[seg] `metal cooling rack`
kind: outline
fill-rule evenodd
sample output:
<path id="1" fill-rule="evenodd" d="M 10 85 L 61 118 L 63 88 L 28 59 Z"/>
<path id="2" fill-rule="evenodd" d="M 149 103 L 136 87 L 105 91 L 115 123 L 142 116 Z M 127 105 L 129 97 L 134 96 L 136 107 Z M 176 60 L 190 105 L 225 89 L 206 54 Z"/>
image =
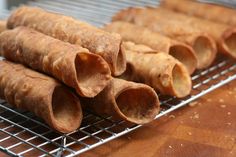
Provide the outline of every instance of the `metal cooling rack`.
<path id="1" fill-rule="evenodd" d="M 81 127 L 77 130 L 68 134 L 62 134 L 54 131 L 39 119 L 29 112 L 14 109 L 3 100 L 0 100 L 0 150 L 10 155 L 15 156 L 67 156 L 69 157 L 78 155 L 132 131 L 142 126 L 130 124 L 124 121 L 118 121 L 109 116 L 103 117 L 87 111 L 84 114 L 84 118 Z M 39 0 L 41 1 L 28 2 L 28 5 L 37 6 L 56 12 L 60 12 L 83 20 L 97 26 L 101 26 L 109 22 L 112 14 L 123 8 L 131 6 L 150 6 L 157 5 L 158 1 L 145 1 L 147 0 L 132 1 L 118 0 L 120 1 L 102 0 L 93 1 L 81 0 L 68 1 L 58 0 L 51 1 L 47 0 Z M 193 89 L 191 95 L 183 99 L 178 99 L 174 97 L 159 96 L 161 103 L 161 112 L 155 117 L 157 119 L 164 115 L 184 106 L 200 97 L 221 86 L 235 79 L 236 79 L 236 65 L 235 61 L 220 56 L 211 67 L 205 70 L 195 72 L 192 77 L 193 83 Z M 6 18 L 10 12 L 8 10 L 0 12 L 0 18 Z"/>

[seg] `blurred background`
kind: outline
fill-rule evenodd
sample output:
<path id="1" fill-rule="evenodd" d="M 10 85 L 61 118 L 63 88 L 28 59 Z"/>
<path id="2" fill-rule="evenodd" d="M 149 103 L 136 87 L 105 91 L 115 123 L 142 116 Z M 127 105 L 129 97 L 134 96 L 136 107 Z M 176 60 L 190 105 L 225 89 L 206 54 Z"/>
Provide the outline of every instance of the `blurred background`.
<path id="1" fill-rule="evenodd" d="M 0 9 L 8 9 L 12 7 L 13 6 L 18 6 L 20 4 L 25 3 L 29 0 L 0 0 Z"/>
<path id="2" fill-rule="evenodd" d="M 0 0 L 0 9 L 8 9 L 12 7 L 13 6 L 18 6 L 20 4 L 26 3 L 28 1 L 35 1 L 33 0 Z M 230 6 L 235 7 L 236 7 L 236 0 L 198 0 L 200 1 L 220 3 L 223 3 Z M 135 0 L 123 0 L 126 1 L 137 1 Z M 39 1 L 45 1 L 43 0 L 36 0 Z M 117 1 L 115 0 L 110 0 L 113 1 Z M 70 1 L 72 0 L 67 0 Z M 161 0 L 156 0 L 159 1 Z"/>

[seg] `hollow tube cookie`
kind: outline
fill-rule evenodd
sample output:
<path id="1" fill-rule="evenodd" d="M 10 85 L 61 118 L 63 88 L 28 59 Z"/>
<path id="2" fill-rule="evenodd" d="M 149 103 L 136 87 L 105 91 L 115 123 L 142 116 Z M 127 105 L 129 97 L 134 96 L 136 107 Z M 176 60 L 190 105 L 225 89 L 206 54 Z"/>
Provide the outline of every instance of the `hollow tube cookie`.
<path id="1" fill-rule="evenodd" d="M 158 113 L 160 109 L 159 100 L 157 95 L 155 91 L 150 87 L 144 84 L 128 81 L 116 78 L 113 78 L 109 85 L 100 93 L 96 97 L 92 98 L 81 98 L 81 103 L 83 107 L 92 111 L 98 114 L 105 114 L 110 115 L 116 118 L 116 119 L 125 120 L 132 123 L 139 124 L 144 124 L 149 122 L 153 120 Z"/>
<path id="2" fill-rule="evenodd" d="M 201 19 L 194 17 L 188 16 L 165 9 L 161 8 L 148 8 L 129 8 L 120 12 L 113 17 L 113 20 L 120 20 L 130 22 L 140 26 L 143 26 L 155 32 L 159 32 L 174 39 L 178 40 L 182 38 L 187 38 L 199 31 L 207 33 L 212 36 L 217 43 L 218 51 L 228 55 L 236 59 L 236 48 L 235 44 L 231 44 L 236 42 L 236 29 L 227 25 L 212 22 L 207 20 Z"/>
<path id="3" fill-rule="evenodd" d="M 32 29 L 25 27 L 18 27 L 12 30 L 7 30 L 0 34 L 0 54 L 6 58 L 6 59 L 24 64 L 32 68 L 46 73 L 55 77 L 63 82 L 67 85 L 75 89 L 79 95 L 87 97 L 93 97 L 103 90 L 108 83 L 111 79 L 109 66 L 108 65 L 103 58 L 98 55 L 91 53 L 87 50 L 77 45 L 73 45 L 59 40 L 43 34 Z"/>
<path id="4" fill-rule="evenodd" d="M 63 133 L 67 133 L 76 130 L 80 126 L 82 118 L 82 111 L 78 97 L 74 94 L 66 87 L 60 83 L 56 80 L 45 75 L 29 69 L 22 65 L 9 62 L 10 61 L 0 60 L 0 98 L 6 100 L 10 104 L 19 109 L 22 109 L 33 112 L 34 114 L 43 119 L 49 125 L 56 130 Z"/>
<path id="5" fill-rule="evenodd" d="M 104 31 L 88 24 L 70 17 L 59 14 L 48 12 L 42 9 L 35 7 L 20 7 L 13 12 L 8 19 L 7 23 L 7 27 L 11 29 L 18 26 L 25 26 L 33 28 L 36 30 L 53 37 L 69 43 L 76 44 L 88 49 L 91 52 L 97 54 L 101 56 L 106 60 L 110 67 L 112 74 L 116 76 L 121 74 L 125 69 L 126 64 L 125 57 L 120 50 L 121 39 L 120 35 L 112 33 L 112 34 Z"/>
<path id="6" fill-rule="evenodd" d="M 176 59 L 169 55 L 164 53 L 156 53 L 155 50 L 143 45 L 135 44 L 131 42 L 122 42 L 122 49 L 125 53 L 127 57 L 127 68 L 125 72 L 121 76 L 121 78 L 133 81 L 144 83 L 149 85 L 162 94 L 167 95 L 175 96 L 179 98 L 185 97 L 190 94 L 192 86 L 191 78 L 185 66 L 180 62 Z"/>
<path id="7" fill-rule="evenodd" d="M 184 0 L 162 0 L 161 2 L 161 6 L 172 10 L 186 14 L 192 16 L 194 16 L 202 18 L 216 22 L 223 23 L 231 25 L 236 25 L 236 13 L 235 9 L 234 9 L 224 6 L 216 4 L 205 3 L 201 3 L 196 1 Z M 219 15 L 220 13 L 220 17 Z"/>
<path id="8" fill-rule="evenodd" d="M 181 42 L 178 42 L 160 34 L 161 33 L 154 32 L 146 28 L 135 25 L 131 23 L 119 21 L 115 21 L 105 26 L 104 29 L 111 32 L 115 32 L 120 34 L 125 41 L 131 41 L 137 44 L 143 44 L 148 46 L 151 48 L 160 52 L 166 52 L 173 56 L 185 65 L 192 74 L 193 70 L 194 72 L 196 65 L 198 69 L 202 69 L 208 67 L 214 60 L 216 56 L 216 47 L 215 43 L 213 39 L 207 35 L 202 33 L 197 33 L 187 37 L 181 38 L 184 42 L 191 46 L 194 49 L 191 49 L 186 45 Z"/>

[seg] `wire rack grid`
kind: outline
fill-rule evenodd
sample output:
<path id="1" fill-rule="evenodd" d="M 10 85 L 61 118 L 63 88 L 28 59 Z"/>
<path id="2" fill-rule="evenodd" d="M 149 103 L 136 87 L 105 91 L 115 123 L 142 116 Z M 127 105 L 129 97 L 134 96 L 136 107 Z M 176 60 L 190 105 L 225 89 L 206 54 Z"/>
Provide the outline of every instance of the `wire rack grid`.
<path id="1" fill-rule="evenodd" d="M 67 156 L 69 157 L 78 155 L 89 150 L 130 132 L 142 126 L 128 123 L 124 121 L 118 121 L 109 116 L 103 116 L 97 115 L 88 111 L 85 112 L 81 127 L 76 131 L 66 134 L 62 134 L 53 130 L 38 118 L 28 112 L 12 108 L 6 101 L 0 99 L 0 150 L 12 156 Z M 121 9 L 132 6 L 151 6 L 158 5 L 158 1 L 147 0 L 131 1 L 119 0 L 115 1 L 107 0 L 90 1 L 84 0 L 65 1 L 61 0 L 56 0 L 52 1 L 46 0 L 35 1 L 31 1 L 26 5 L 34 6 L 38 6 L 54 12 L 58 12 L 78 18 L 88 22 L 99 27 L 109 22 L 112 15 Z M 204 70 L 195 72 L 192 77 L 193 83 L 193 89 L 191 95 L 183 99 L 178 99 L 174 97 L 159 96 L 161 103 L 161 112 L 156 117 L 156 119 L 177 109 L 182 107 L 213 90 L 231 81 L 236 79 L 236 64 L 234 60 L 221 57 L 219 57 L 212 66 Z M 5 10 L 5 11 L 0 12 L 0 18 L 5 18 L 9 15 L 9 11 Z"/>

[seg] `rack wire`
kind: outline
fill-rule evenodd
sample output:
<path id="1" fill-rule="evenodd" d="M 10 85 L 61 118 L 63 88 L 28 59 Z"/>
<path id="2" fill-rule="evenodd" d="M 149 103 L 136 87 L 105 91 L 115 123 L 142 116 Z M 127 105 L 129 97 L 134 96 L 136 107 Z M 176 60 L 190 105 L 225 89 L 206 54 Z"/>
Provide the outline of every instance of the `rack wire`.
<path id="1" fill-rule="evenodd" d="M 0 99 L 0 150 L 10 155 L 15 156 L 65 156 L 72 157 L 80 154 L 130 132 L 142 126 L 128 123 L 125 121 L 118 121 L 109 116 L 103 116 L 97 115 L 89 111 L 85 112 L 81 127 L 76 131 L 66 134 L 62 134 L 53 130 L 40 119 L 28 112 L 12 108 L 6 101 Z M 121 0 L 116 1 L 106 0 L 93 1 L 79 0 L 70 1 L 56 0 L 52 1 L 46 0 L 35 1 L 31 1 L 26 5 L 38 6 L 51 11 L 63 13 L 86 21 L 99 27 L 109 22 L 112 15 L 120 9 L 132 6 L 149 6 L 158 5 L 158 1 L 150 0 L 129 1 Z M 184 106 L 200 97 L 229 82 L 236 79 L 236 65 L 235 61 L 224 57 L 221 57 L 216 60 L 212 66 L 204 70 L 195 72 L 192 77 L 193 83 L 193 88 L 190 96 L 183 99 L 178 99 L 174 97 L 159 96 L 161 103 L 161 112 L 156 117 L 156 119 L 175 110 Z M 0 18 L 6 18 L 9 14 L 8 10 L 0 12 Z"/>

